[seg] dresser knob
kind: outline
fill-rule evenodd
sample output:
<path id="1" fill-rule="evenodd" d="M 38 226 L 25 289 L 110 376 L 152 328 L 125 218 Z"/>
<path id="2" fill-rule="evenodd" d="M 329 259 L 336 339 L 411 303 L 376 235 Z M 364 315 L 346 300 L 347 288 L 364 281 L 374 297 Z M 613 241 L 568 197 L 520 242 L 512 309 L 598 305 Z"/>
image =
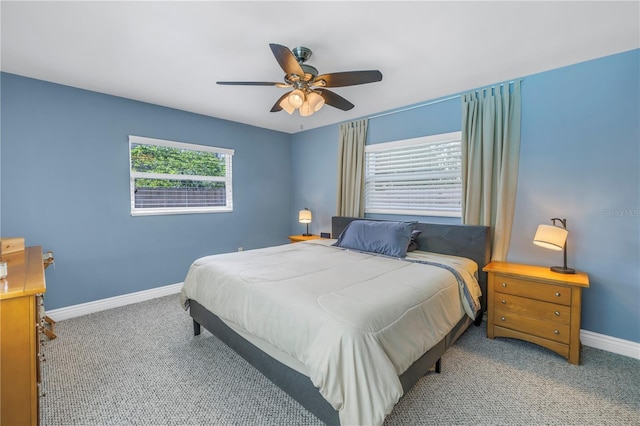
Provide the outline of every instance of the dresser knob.
<path id="1" fill-rule="evenodd" d="M 502 304 L 506 304 L 506 300 L 502 300 L 501 302 Z"/>
<path id="2" fill-rule="evenodd" d="M 560 312 L 559 311 L 555 311 L 554 313 L 556 316 L 560 316 Z"/>
<path id="3" fill-rule="evenodd" d="M 558 292 L 556 292 L 555 295 L 556 297 L 560 297 L 562 295 Z"/>
<path id="4" fill-rule="evenodd" d="M 506 321 L 506 319 L 503 315 L 503 317 L 501 317 L 501 321 Z"/>
<path id="5" fill-rule="evenodd" d="M 557 330 L 554 330 L 554 334 L 559 335 L 560 334 L 559 330 L 555 329 Z"/>
<path id="6" fill-rule="evenodd" d="M 502 285 L 503 288 L 507 286 L 507 284 L 503 282 Z"/>

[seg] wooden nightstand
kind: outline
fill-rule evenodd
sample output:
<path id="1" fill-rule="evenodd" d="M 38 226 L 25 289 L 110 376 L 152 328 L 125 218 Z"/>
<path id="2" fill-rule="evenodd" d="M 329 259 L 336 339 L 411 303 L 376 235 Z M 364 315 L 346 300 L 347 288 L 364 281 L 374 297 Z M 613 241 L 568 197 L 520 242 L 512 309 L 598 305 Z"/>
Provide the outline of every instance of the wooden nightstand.
<path id="1" fill-rule="evenodd" d="M 504 262 L 491 262 L 482 269 L 488 273 L 488 286 L 487 337 L 491 339 L 495 337 L 509 337 L 528 341 L 545 347 L 565 357 L 572 364 L 580 364 L 580 354 L 581 290 L 590 286 L 587 273 L 564 274 L 552 272 L 548 267 L 534 266 Z"/>
<path id="2" fill-rule="evenodd" d="M 321 237 L 317 235 L 311 235 L 307 236 L 303 235 L 293 235 L 288 237 L 289 238 L 291 243 L 312 240 L 316 239 L 320 239 Z"/>

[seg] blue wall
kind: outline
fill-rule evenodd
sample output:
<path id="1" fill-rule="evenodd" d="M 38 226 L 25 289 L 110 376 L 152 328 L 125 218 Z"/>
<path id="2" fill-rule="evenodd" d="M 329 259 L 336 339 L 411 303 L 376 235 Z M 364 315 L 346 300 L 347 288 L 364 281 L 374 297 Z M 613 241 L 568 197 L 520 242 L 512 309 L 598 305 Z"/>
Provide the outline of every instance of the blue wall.
<path id="1" fill-rule="evenodd" d="M 532 245 L 532 239 L 538 224 L 550 222 L 551 216 L 568 218 L 568 265 L 590 274 L 590 288 L 583 291 L 582 329 L 640 343 L 640 49 L 525 77 L 522 83 L 522 123 L 519 177 L 514 224 L 508 261 L 541 265 L 562 264 L 562 254 Z M 330 230 L 330 217 L 336 210 L 336 177 L 338 124 L 299 133 L 293 136 L 292 157 L 293 170 L 292 209 L 307 205 L 314 213 L 313 233 Z M 461 130 L 461 99 L 453 99 L 406 111 L 370 119 L 368 144 Z M 460 223 L 448 218 L 418 218 L 423 221 Z"/>
<path id="2" fill-rule="evenodd" d="M 56 268 L 47 269 L 46 309 L 53 309 L 181 282 L 193 260 L 204 255 L 287 243 L 290 229 L 291 188 L 291 136 L 287 134 L 87 91 L 3 73 L 1 77 L 1 236 L 24 236 L 28 245 L 42 245 L 45 250 L 54 250 Z M 233 164 L 234 212 L 226 213 L 131 217 L 129 196 L 128 137 L 134 135 L 235 149 Z"/>
<path id="3" fill-rule="evenodd" d="M 287 243 L 286 235 L 302 233 L 305 228 L 296 222 L 297 211 L 305 206 L 313 211 L 312 233 L 330 231 L 330 219 L 335 213 L 338 124 L 291 135 L 1 73 L 2 115 L 1 144 L 1 236 L 25 236 L 28 244 L 55 250 L 56 268 L 47 270 L 47 310 L 183 281 L 191 260 L 203 255 Z M 591 287 L 583 292 L 583 329 L 640 343 L 640 50 L 635 50 L 523 78 L 522 141 L 516 210 L 509 261 L 543 265 L 560 264 L 562 255 L 531 244 L 537 225 L 557 216 L 566 217 L 569 225 L 568 265 L 590 273 Z M 129 213 L 128 158 L 128 134 L 232 148 L 236 150 L 234 158 L 234 213 L 133 217 Z M 460 130 L 461 112 L 459 98 L 369 120 L 369 143 L 375 143 Z M 421 221 L 455 222 L 459 219 L 417 217 Z"/>

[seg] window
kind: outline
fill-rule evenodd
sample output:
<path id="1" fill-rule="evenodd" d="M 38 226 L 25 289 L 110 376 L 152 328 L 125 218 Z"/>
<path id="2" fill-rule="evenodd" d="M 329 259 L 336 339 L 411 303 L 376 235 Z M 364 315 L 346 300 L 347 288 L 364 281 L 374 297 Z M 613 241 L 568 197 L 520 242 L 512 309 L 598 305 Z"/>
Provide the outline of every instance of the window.
<path id="1" fill-rule="evenodd" d="M 461 217 L 461 132 L 443 134 L 365 146 L 365 213 L 373 213 Z"/>
<path id="2" fill-rule="evenodd" d="M 232 158 L 234 151 L 229 149 L 183 143 L 133 136 L 129 136 L 131 215 L 145 215 L 220 212 L 229 212 L 233 210 L 232 195 Z"/>

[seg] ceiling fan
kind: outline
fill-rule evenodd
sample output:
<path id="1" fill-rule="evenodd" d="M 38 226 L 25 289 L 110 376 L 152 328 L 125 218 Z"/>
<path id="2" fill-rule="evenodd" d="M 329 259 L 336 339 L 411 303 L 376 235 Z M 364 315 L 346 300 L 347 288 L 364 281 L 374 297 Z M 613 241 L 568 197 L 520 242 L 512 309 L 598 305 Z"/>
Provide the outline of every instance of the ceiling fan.
<path id="1" fill-rule="evenodd" d="M 291 50 L 285 46 L 271 43 L 270 47 L 278 63 L 285 73 L 284 83 L 276 82 L 252 82 L 230 81 L 218 81 L 217 84 L 224 85 L 271 86 L 293 89 L 280 97 L 269 111 L 276 112 L 285 109 L 290 115 L 298 108 L 301 116 L 308 116 L 320 110 L 324 104 L 346 111 L 355 107 L 352 103 L 326 88 L 341 87 L 382 81 L 382 75 L 380 71 L 376 70 L 350 71 L 325 74 L 318 75 L 318 70 L 314 67 L 305 63 L 313 52 L 307 47 L 296 47 Z"/>

